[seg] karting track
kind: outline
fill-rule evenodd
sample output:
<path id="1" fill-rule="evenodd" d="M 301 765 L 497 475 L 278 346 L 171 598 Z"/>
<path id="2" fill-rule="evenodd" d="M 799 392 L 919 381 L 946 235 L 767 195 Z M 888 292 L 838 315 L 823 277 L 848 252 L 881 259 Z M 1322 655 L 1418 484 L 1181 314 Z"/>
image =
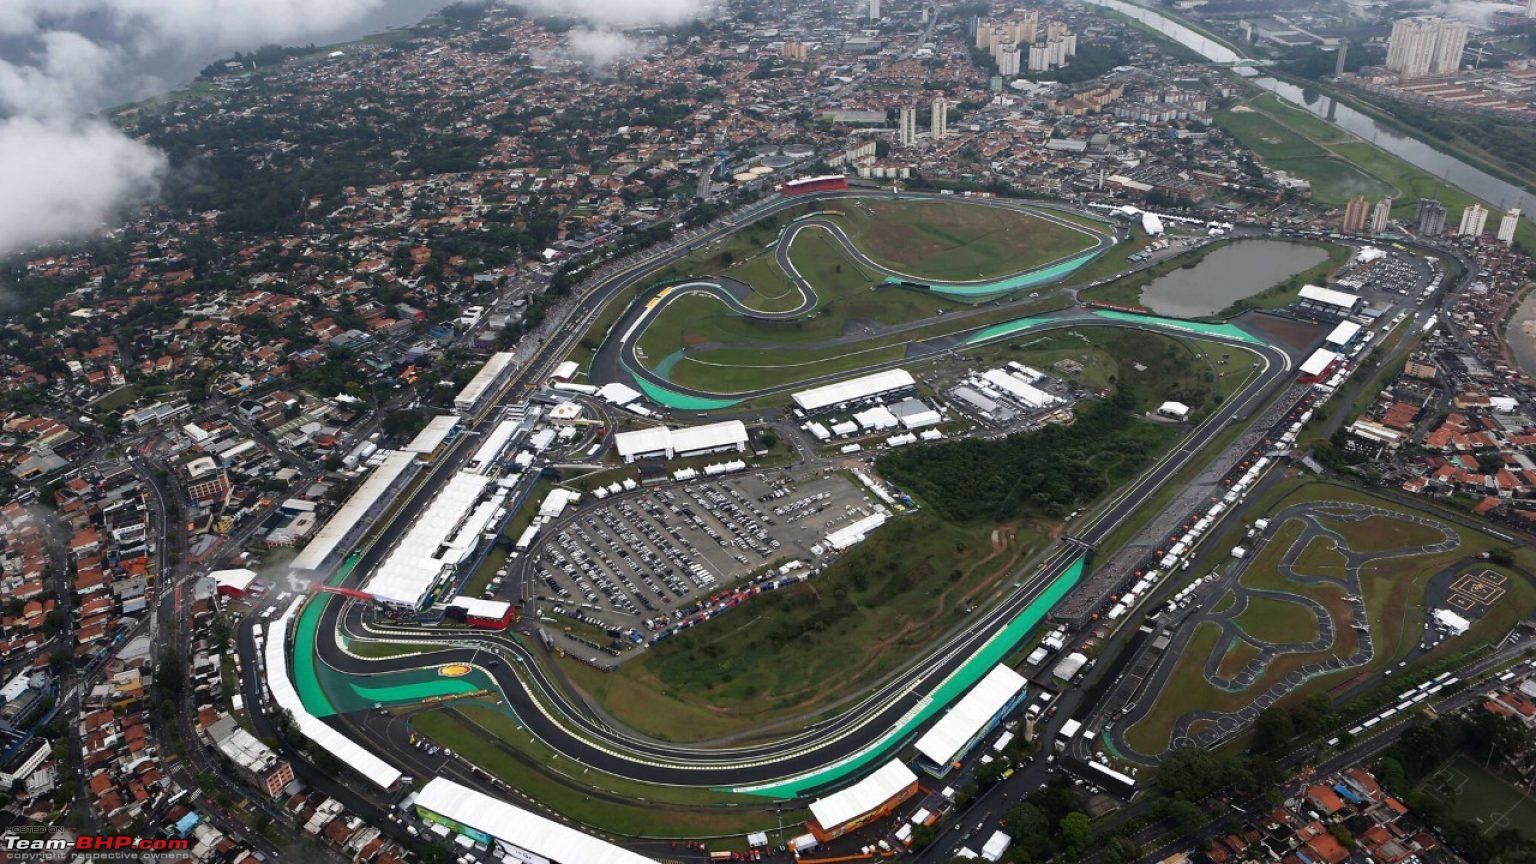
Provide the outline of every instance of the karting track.
<path id="1" fill-rule="evenodd" d="M 546 673 L 524 645 L 507 634 L 366 624 L 360 603 L 324 596 L 315 634 L 316 660 L 347 676 L 371 676 L 452 663 L 470 663 L 494 681 L 521 720 L 548 746 L 574 762 L 634 780 L 673 785 L 726 787 L 782 799 L 801 798 L 814 791 L 842 785 L 911 739 L 1032 629 L 1079 579 L 1085 554 L 1152 496 L 1228 423 L 1248 418 L 1290 374 L 1292 357 L 1231 325 L 1207 325 L 1102 311 L 1075 310 L 964 331 L 913 344 L 920 357 L 1036 329 L 1119 325 L 1175 335 L 1197 335 L 1256 352 L 1264 361 L 1263 370 L 1130 485 L 1100 507 L 1071 538 L 1063 538 L 1030 568 L 1000 605 L 976 616 L 856 704 L 833 717 L 784 738 L 730 748 L 691 747 L 650 740 L 603 723 Z M 354 583 L 369 572 L 409 523 L 415 509 L 461 465 L 467 452 L 460 448 L 447 454 L 367 551 L 351 577 Z M 384 659 L 365 659 L 348 654 L 338 642 L 338 629 L 361 636 L 448 645 L 443 652 Z M 615 275 L 583 298 L 581 309 L 590 315 L 665 263 L 665 257 Z M 550 344 L 503 393 L 512 402 L 564 355 L 568 340 Z M 370 739 L 367 743 L 387 759 L 405 764 L 392 740 Z M 494 421 L 497 412 L 488 410 L 468 423 L 472 430 Z M 610 332 L 609 345 L 638 319 L 623 319 Z M 804 202 L 774 202 L 756 213 L 760 216 Z M 734 226 L 711 232 L 720 237 Z M 672 260 L 688 253 L 679 247 Z"/>

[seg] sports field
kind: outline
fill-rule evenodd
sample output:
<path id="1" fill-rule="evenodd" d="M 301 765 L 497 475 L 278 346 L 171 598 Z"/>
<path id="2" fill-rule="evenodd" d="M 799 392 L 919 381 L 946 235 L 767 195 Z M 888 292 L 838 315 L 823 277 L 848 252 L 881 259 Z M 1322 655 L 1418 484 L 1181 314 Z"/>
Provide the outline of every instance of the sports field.
<path id="1" fill-rule="evenodd" d="M 1425 781 L 1425 788 L 1436 793 L 1451 805 L 1452 812 L 1456 817 L 1474 821 L 1481 826 L 1485 836 L 1510 828 L 1516 829 L 1528 842 L 1536 842 L 1536 800 L 1465 754 L 1458 756 Z"/>

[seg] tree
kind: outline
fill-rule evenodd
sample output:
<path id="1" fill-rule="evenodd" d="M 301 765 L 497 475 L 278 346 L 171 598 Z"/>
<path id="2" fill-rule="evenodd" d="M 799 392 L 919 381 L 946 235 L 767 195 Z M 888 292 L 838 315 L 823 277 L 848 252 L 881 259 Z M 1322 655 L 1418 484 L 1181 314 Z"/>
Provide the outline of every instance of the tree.
<path id="1" fill-rule="evenodd" d="M 1062 819 L 1060 825 L 1060 833 L 1069 853 L 1074 854 L 1085 849 L 1089 841 L 1091 833 L 1091 820 L 1086 814 L 1079 812 L 1072 812 Z"/>
<path id="2" fill-rule="evenodd" d="M 1181 800 L 1174 800 L 1161 807 L 1162 816 L 1182 838 L 1192 841 L 1198 838 L 1208 820 L 1203 810 L 1193 802 Z"/>

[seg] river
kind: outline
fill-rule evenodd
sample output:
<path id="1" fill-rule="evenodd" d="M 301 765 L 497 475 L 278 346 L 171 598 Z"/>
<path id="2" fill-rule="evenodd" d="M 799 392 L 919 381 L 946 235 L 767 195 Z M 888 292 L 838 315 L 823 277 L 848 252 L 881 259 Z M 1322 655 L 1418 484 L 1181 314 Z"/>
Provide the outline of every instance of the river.
<path id="1" fill-rule="evenodd" d="M 1377 124 L 1371 117 L 1319 94 L 1307 94 L 1296 86 L 1239 66 L 1237 72 L 1251 78 L 1254 84 L 1365 140 L 1432 175 L 1473 195 L 1501 210 L 1517 207 L 1529 211 L 1524 202 L 1534 196 L 1528 190 L 1503 180 L 1421 141 Z M 1086 3 L 1104 7 L 1138 21 L 1216 63 L 1234 63 L 1244 58 L 1230 48 L 1157 11 L 1121 0 L 1081 0 Z"/>
<path id="2" fill-rule="evenodd" d="M 1200 317 L 1218 313 L 1238 301 L 1262 292 L 1325 261 L 1328 254 L 1318 246 L 1281 240 L 1248 239 L 1228 242 L 1210 252 L 1193 267 L 1176 269 L 1155 279 L 1144 288 L 1140 298 L 1140 303 L 1158 314 L 1174 317 Z"/>
<path id="3" fill-rule="evenodd" d="M 1528 291 L 1509 321 L 1505 334 L 1505 340 L 1509 347 L 1513 360 L 1518 367 L 1528 375 L 1536 376 L 1536 291 Z"/>

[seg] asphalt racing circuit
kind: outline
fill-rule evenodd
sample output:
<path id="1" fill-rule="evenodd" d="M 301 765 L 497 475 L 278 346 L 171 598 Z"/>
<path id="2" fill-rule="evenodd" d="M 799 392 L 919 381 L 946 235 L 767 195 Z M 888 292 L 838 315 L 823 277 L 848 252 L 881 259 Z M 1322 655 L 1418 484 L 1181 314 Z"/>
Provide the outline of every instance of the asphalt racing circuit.
<path id="1" fill-rule="evenodd" d="M 528 730 L 563 758 L 625 778 L 657 784 L 721 788 L 787 801 L 846 784 L 902 747 L 1021 642 L 1082 577 L 1089 552 L 1150 499 L 1229 424 L 1249 419 L 1292 374 L 1290 355 L 1232 324 L 1205 324 L 1099 309 L 1073 308 L 1062 312 L 967 328 L 964 313 L 954 314 L 955 332 L 908 343 L 904 363 L 1030 332 L 1091 326 L 1124 327 L 1216 341 L 1255 353 L 1262 360 L 1260 371 L 1132 483 L 1073 524 L 1072 531 L 1026 565 L 1001 603 L 971 618 L 849 708 L 790 735 L 731 747 L 689 747 L 650 739 L 605 723 L 545 672 L 529 641 L 511 632 L 445 630 L 371 621 L 363 603 L 333 595 L 317 595 L 299 621 L 298 642 L 313 645 L 311 657 L 294 656 L 295 665 L 312 662 L 350 681 L 366 682 L 454 663 L 466 664 L 500 693 Z M 604 278 L 579 301 L 561 335 L 542 347 L 490 407 L 464 422 L 467 430 L 375 531 L 375 537 L 338 583 L 360 583 L 410 523 L 411 516 L 465 461 L 473 448 L 459 445 L 494 423 L 499 411 L 545 381 L 599 311 L 696 246 L 740 229 L 740 218 Z M 593 360 L 592 381 L 634 380 L 653 401 L 672 409 L 702 410 L 697 400 L 713 395 L 682 389 L 649 372 L 633 357 L 635 337 L 670 300 L 689 291 L 706 291 L 742 315 L 792 317 L 816 306 L 816 292 L 788 262 L 788 242 L 780 242 L 777 258 L 803 294 L 800 306 L 787 312 L 761 313 L 741 305 L 745 287 L 722 280 L 700 280 L 641 292 L 613 327 Z M 1106 231 L 1091 250 L 1000 280 L 974 284 L 950 283 L 930 287 L 987 294 L 1003 283 L 1005 293 L 1057 281 L 1114 243 Z M 377 660 L 348 652 L 347 639 L 442 644 L 441 650 Z M 792 224 L 786 231 L 828 230 L 851 256 L 895 282 L 913 279 L 880 266 L 859 252 L 835 224 L 812 217 Z M 398 765 L 411 765 L 410 744 L 393 736 L 371 736 L 361 743 Z M 704 407 L 729 407 L 754 396 L 864 373 L 897 363 L 886 363 L 741 395 Z M 747 222 L 807 203 L 798 198 L 770 200 L 751 209 Z M 1004 201 L 977 201 L 982 206 L 1019 206 Z M 860 193 L 839 193 L 829 198 L 856 198 Z M 893 284 L 887 290 L 922 290 Z"/>

